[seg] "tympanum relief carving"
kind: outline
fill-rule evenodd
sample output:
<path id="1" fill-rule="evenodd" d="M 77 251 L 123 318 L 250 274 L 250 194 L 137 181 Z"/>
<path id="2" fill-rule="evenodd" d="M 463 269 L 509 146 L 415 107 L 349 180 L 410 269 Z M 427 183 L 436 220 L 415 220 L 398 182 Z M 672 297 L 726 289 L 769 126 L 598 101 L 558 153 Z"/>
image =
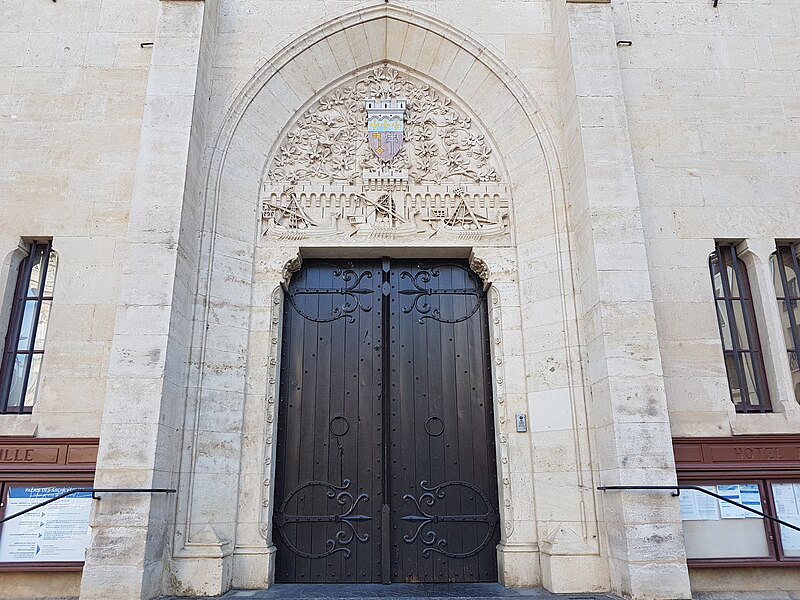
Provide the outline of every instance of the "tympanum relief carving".
<path id="1" fill-rule="evenodd" d="M 476 124 L 443 94 L 389 66 L 379 67 L 318 99 L 292 127 L 273 158 L 261 189 L 265 236 L 286 240 L 318 238 L 412 238 L 441 242 L 463 240 L 496 244 L 510 242 L 509 194 L 497 164 L 497 157 Z"/>

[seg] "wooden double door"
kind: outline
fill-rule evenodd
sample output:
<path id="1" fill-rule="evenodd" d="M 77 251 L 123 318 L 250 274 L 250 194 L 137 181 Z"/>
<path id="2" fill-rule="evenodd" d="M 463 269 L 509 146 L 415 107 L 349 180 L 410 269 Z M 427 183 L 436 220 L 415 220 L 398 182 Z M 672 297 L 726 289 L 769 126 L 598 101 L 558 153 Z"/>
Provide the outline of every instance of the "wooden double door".
<path id="1" fill-rule="evenodd" d="M 280 582 L 478 582 L 497 580 L 496 545 L 500 538 L 486 300 L 481 280 L 461 261 L 377 260 L 353 261 L 307 261 L 286 290 L 282 353 L 273 539 L 277 547 L 276 580 Z"/>

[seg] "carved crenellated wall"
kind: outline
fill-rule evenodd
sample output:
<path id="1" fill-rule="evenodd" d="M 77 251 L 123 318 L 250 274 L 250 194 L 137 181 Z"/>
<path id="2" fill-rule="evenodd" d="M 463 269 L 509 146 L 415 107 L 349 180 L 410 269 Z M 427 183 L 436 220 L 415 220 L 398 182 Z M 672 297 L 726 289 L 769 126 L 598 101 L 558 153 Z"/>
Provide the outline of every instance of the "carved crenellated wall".
<path id="1" fill-rule="evenodd" d="M 509 187 L 504 181 L 493 144 L 451 96 L 387 63 L 347 79 L 312 103 L 290 127 L 271 160 L 260 189 L 266 239 L 300 242 L 335 244 L 376 243 L 388 239 L 422 239 L 434 243 L 511 244 Z M 370 98 L 402 98 L 405 104 L 403 142 L 399 152 L 388 162 L 370 149 L 365 105 Z"/>

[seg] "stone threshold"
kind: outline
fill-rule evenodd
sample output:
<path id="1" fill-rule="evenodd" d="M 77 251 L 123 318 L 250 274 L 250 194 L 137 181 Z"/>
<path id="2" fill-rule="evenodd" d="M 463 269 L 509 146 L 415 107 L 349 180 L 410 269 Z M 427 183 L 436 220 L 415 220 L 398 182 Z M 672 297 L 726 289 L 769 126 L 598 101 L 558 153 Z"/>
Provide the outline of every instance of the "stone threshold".
<path id="1" fill-rule="evenodd" d="M 216 600 L 335 600 L 339 599 L 368 600 L 383 598 L 391 598 L 397 600 L 454 600 L 458 599 L 481 600 L 509 599 L 524 600 L 618 600 L 615 596 L 604 594 L 555 594 L 540 588 L 527 588 L 509 589 L 495 583 L 455 584 L 413 584 L 396 583 L 388 585 L 375 584 L 277 584 L 267 590 L 260 591 L 246 590 L 233 590 L 221 596 Z M 167 597 L 160 600 L 186 600 L 176 597 Z"/>
<path id="2" fill-rule="evenodd" d="M 534 600 L 620 600 L 616 596 L 598 593 L 555 594 L 541 588 L 505 588 L 498 584 L 481 583 L 473 584 L 410 584 L 397 583 L 389 585 L 370 584 L 277 584 L 267 590 L 233 590 L 219 597 L 202 599 L 207 600 L 370 600 L 389 598 L 396 600 L 492 600 L 499 599 Z M 725 592 L 700 592 L 693 594 L 693 600 L 800 600 L 800 590 L 793 591 Z M 184 597 L 170 596 L 159 600 L 191 600 Z"/>

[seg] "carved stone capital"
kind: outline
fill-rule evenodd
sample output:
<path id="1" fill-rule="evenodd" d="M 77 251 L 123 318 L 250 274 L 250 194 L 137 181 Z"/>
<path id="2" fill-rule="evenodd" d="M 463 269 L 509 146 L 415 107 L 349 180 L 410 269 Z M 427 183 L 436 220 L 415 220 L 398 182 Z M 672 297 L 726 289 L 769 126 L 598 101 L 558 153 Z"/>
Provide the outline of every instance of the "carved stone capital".
<path id="1" fill-rule="evenodd" d="M 292 244 L 273 244 L 269 245 L 261 244 L 257 251 L 257 269 L 259 281 L 270 286 L 288 285 L 292 275 L 302 267 L 302 261 L 299 246 Z"/>
<path id="2" fill-rule="evenodd" d="M 470 267 L 484 281 L 487 288 L 491 285 L 516 280 L 517 272 L 516 252 L 512 249 L 500 247 L 481 247 L 474 247 L 469 257 Z"/>
<path id="3" fill-rule="evenodd" d="M 478 275 L 484 284 L 484 291 L 491 285 L 491 275 L 489 267 L 484 260 L 476 255 L 474 251 L 470 254 L 469 261 L 469 265 L 473 272 Z"/>
<path id="4" fill-rule="evenodd" d="M 289 284 L 294 273 L 298 272 L 302 266 L 302 257 L 298 252 L 284 264 L 282 271 L 282 282 L 285 286 Z"/>

